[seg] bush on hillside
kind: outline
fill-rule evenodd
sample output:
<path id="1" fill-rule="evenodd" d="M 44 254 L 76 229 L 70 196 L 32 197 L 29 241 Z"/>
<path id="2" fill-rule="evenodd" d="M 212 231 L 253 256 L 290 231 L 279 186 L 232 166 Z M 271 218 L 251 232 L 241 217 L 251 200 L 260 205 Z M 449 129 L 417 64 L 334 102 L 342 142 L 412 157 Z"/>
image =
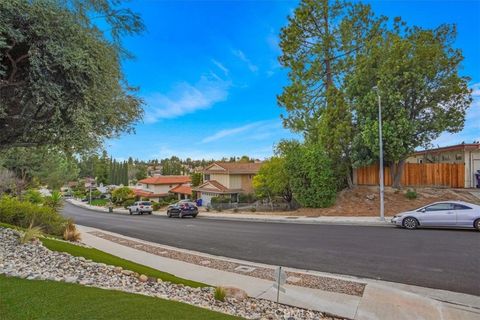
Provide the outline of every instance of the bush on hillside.
<path id="1" fill-rule="evenodd" d="M 417 198 L 418 196 L 417 192 L 413 189 L 408 189 L 405 194 L 405 197 L 408 199 L 413 200 Z"/>
<path id="2" fill-rule="evenodd" d="M 43 202 L 43 198 L 41 194 L 38 190 L 34 189 L 28 189 L 23 196 L 23 200 L 24 199 L 29 202 L 35 204 L 40 204 Z"/>
<path id="3" fill-rule="evenodd" d="M 25 201 L 21 201 L 16 198 L 7 196 L 3 196 L 0 200 L 0 222 L 10 224 L 24 228 L 28 228 L 32 222 L 36 226 L 41 227 L 46 233 L 56 235 L 62 235 L 65 227 L 66 221 L 61 215 L 52 208 L 47 206 L 41 206 Z"/>

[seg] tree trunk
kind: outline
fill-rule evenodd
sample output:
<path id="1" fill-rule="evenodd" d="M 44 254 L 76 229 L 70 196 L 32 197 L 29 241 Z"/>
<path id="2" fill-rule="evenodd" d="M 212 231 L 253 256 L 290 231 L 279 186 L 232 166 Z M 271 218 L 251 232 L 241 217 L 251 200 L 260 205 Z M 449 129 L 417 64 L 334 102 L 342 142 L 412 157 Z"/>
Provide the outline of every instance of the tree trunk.
<path id="1" fill-rule="evenodd" d="M 398 189 L 402 188 L 401 187 L 401 180 L 403 172 L 405 160 L 401 160 L 397 162 L 392 161 L 390 165 L 390 170 L 392 181 L 392 187 Z"/>
<path id="2" fill-rule="evenodd" d="M 350 169 L 349 169 L 346 176 L 348 189 L 352 189 L 353 188 L 353 184 L 352 173 Z"/>

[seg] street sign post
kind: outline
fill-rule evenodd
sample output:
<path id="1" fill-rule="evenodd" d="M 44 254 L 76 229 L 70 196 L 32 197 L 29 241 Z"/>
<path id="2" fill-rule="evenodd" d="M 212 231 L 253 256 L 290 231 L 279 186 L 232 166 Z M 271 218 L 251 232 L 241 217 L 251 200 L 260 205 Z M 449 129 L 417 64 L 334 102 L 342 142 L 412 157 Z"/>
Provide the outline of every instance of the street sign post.
<path id="1" fill-rule="evenodd" d="M 286 282 L 286 277 L 287 279 L 286 273 L 281 266 L 280 266 L 276 268 L 275 273 L 275 282 L 273 286 L 276 290 L 277 288 L 277 303 L 279 303 L 280 292 L 281 292 L 285 293 L 286 291 L 284 287 L 283 286 Z"/>

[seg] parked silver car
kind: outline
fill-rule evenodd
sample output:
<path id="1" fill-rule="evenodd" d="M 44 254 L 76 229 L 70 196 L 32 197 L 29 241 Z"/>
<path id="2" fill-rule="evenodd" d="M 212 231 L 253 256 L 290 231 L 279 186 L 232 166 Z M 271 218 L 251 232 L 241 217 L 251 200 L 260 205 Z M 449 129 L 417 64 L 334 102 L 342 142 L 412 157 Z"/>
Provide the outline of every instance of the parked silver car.
<path id="1" fill-rule="evenodd" d="M 478 205 L 460 201 L 445 201 L 443 202 L 436 202 L 414 210 L 401 213 L 396 215 L 392 218 L 391 222 L 397 226 L 406 228 L 407 229 L 415 229 L 419 227 L 442 227 L 465 228 L 475 228 L 480 231 L 480 206 Z"/>
<path id="2" fill-rule="evenodd" d="M 134 213 L 143 215 L 143 213 L 145 213 L 152 214 L 153 208 L 153 206 L 151 202 L 147 201 L 136 201 L 132 206 L 128 207 L 129 213 L 131 215 Z"/>

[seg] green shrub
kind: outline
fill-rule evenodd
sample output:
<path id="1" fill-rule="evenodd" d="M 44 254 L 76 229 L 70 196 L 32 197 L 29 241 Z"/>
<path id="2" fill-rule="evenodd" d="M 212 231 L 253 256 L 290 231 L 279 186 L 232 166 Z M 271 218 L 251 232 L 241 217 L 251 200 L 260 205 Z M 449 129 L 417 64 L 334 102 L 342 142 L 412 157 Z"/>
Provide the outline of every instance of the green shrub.
<path id="1" fill-rule="evenodd" d="M 297 142 L 289 142 L 283 144 L 282 151 L 285 155 L 285 170 L 287 171 L 290 181 L 290 186 L 295 199 L 300 204 L 305 207 L 329 207 L 335 204 L 339 179 L 336 175 L 334 169 L 335 165 L 332 160 L 325 151 L 321 144 L 301 144 Z"/>
<path id="2" fill-rule="evenodd" d="M 126 205 L 123 203 L 127 200 L 131 199 L 133 200 L 132 205 L 134 201 L 135 203 L 135 195 L 133 191 L 128 187 L 123 187 L 115 189 L 112 193 L 112 201 L 117 205 L 121 204 Z"/>
<path id="3" fill-rule="evenodd" d="M 90 204 L 96 206 L 106 206 L 109 202 L 109 200 L 107 199 L 93 199 Z"/>
<path id="4" fill-rule="evenodd" d="M 63 201 L 61 193 L 59 191 L 55 191 L 51 193 L 51 196 L 49 196 L 45 197 L 44 201 L 44 205 L 48 206 L 58 212 L 62 207 L 63 205 Z"/>
<path id="5" fill-rule="evenodd" d="M 23 196 L 23 198 L 31 203 L 36 204 L 40 204 L 43 202 L 43 198 L 41 194 L 38 190 L 32 189 L 28 189 Z"/>
<path id="6" fill-rule="evenodd" d="M 159 210 L 162 206 L 159 202 L 153 202 L 152 204 L 154 212 L 155 211 Z"/>
<path id="7" fill-rule="evenodd" d="M 214 204 L 226 203 L 230 203 L 231 201 L 230 197 L 218 196 L 211 198 L 211 202 L 212 206 Z"/>
<path id="8" fill-rule="evenodd" d="M 234 213 L 238 213 L 239 211 L 239 209 L 238 208 L 234 208 L 233 211 Z"/>
<path id="9" fill-rule="evenodd" d="M 418 196 L 417 192 L 413 189 L 408 189 L 405 194 L 405 197 L 408 199 L 412 200 L 417 198 Z"/>
<path id="10" fill-rule="evenodd" d="M 92 199 L 95 198 L 100 198 L 102 194 L 100 191 L 95 189 L 95 190 L 92 189 L 91 193 Z M 86 192 L 89 194 L 87 195 L 90 195 L 90 191 Z"/>
<path id="11" fill-rule="evenodd" d="M 32 221 L 37 226 L 41 227 L 46 233 L 56 235 L 62 235 L 65 227 L 66 221 L 60 214 L 53 209 L 47 206 L 39 206 L 26 201 L 21 201 L 13 197 L 3 196 L 0 200 L 0 220 L 1 222 L 10 224 L 24 228 L 28 228 Z"/>
<path id="12" fill-rule="evenodd" d="M 250 210 L 252 212 L 256 212 L 256 207 L 251 207 Z"/>
<path id="13" fill-rule="evenodd" d="M 225 289 L 222 287 L 216 287 L 215 289 L 214 296 L 215 300 L 223 302 L 224 300 L 225 302 L 226 293 Z"/>
<path id="14" fill-rule="evenodd" d="M 257 200 L 254 194 L 250 193 L 248 194 L 239 194 L 238 198 L 240 203 L 253 203 Z"/>
<path id="15" fill-rule="evenodd" d="M 135 199 L 128 199 L 124 201 L 123 202 L 122 204 L 125 209 L 126 209 L 130 206 L 131 206 L 135 203 Z"/>
<path id="16" fill-rule="evenodd" d="M 86 197 L 86 192 L 84 191 L 74 191 L 73 195 L 75 198 L 79 198 L 82 199 Z"/>

